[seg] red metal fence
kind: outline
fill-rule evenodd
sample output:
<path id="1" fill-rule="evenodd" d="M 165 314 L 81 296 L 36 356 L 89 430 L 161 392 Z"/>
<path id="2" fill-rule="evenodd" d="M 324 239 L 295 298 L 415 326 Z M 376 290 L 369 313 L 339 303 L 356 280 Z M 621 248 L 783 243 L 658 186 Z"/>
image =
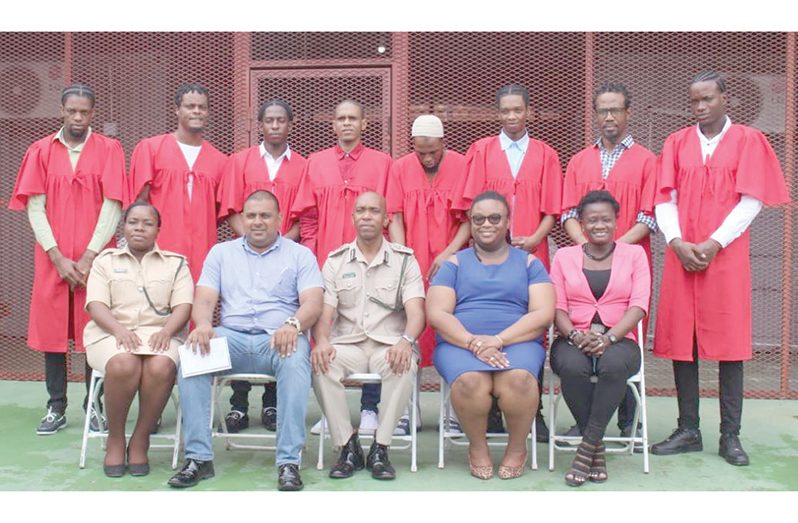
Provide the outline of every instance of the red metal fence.
<path id="1" fill-rule="evenodd" d="M 450 148 L 463 152 L 477 138 L 498 132 L 493 97 L 498 86 L 509 82 L 528 85 L 532 98 L 531 134 L 555 146 L 563 163 L 593 139 L 591 91 L 605 79 L 627 83 L 633 100 L 630 129 L 636 141 L 658 153 L 667 134 L 692 122 L 686 99 L 687 82 L 696 71 L 712 68 L 728 75 L 731 119 L 763 130 L 782 162 L 793 199 L 798 191 L 796 176 L 796 34 L 788 33 L 379 33 L 0 33 L 0 246 L 3 254 L 0 275 L 0 379 L 41 379 L 42 357 L 24 346 L 32 272 L 33 237 L 24 214 L 6 210 L 19 163 L 28 144 L 58 129 L 59 92 L 65 83 L 81 81 L 92 85 L 98 95 L 94 129 L 120 139 L 128 155 L 141 138 L 174 129 L 173 92 L 184 81 L 197 81 L 210 87 L 211 115 L 208 139 L 227 154 L 259 141 L 254 115 L 260 100 L 277 97 L 290 101 L 297 116 L 290 145 L 304 155 L 334 143 L 330 121 L 334 104 L 345 97 L 363 102 L 370 122 L 364 141 L 397 157 L 410 151 L 409 128 L 416 115 L 431 112 L 443 118 Z M 755 359 L 746 367 L 746 395 L 769 398 L 798 397 L 798 308 L 793 303 L 798 275 L 793 266 L 798 235 L 794 202 L 787 207 L 764 210 L 752 227 L 752 249 Z M 669 362 L 648 357 L 649 383 L 656 393 L 671 393 L 673 384 Z M 716 365 L 702 365 L 702 386 L 706 394 L 716 394 Z M 663 242 L 659 234 L 653 243 L 656 289 L 662 264 Z M 72 357 L 73 380 L 82 377 L 82 356 Z M 220 239 L 230 234 L 226 226 L 221 226 Z M 565 237 L 558 231 L 553 240 L 561 244 Z"/>

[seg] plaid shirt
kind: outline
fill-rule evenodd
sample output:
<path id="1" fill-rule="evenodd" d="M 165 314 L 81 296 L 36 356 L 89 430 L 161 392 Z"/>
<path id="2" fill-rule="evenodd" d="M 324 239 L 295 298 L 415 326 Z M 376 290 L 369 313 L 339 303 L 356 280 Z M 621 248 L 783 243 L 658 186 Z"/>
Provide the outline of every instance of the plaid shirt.
<path id="1" fill-rule="evenodd" d="M 602 169 L 602 179 L 606 180 L 610 172 L 625 151 L 633 145 L 634 141 L 631 135 L 627 135 L 611 152 L 604 147 L 602 139 L 598 138 L 594 146 L 599 148 Z M 650 229 L 652 234 L 657 232 L 658 228 L 655 217 L 651 214 L 643 211 L 639 211 L 636 220 L 637 223 L 642 223 Z M 561 224 L 571 218 L 578 218 L 576 207 L 572 207 L 561 214 L 560 220 Z"/>

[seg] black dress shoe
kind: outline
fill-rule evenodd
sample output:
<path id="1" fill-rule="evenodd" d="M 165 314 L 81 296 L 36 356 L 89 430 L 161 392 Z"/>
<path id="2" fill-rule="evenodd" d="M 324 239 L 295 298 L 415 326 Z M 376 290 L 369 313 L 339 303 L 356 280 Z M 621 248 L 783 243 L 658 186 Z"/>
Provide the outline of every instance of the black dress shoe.
<path id="1" fill-rule="evenodd" d="M 262 424 L 267 430 L 272 432 L 276 432 L 277 424 L 277 409 L 274 407 L 265 407 L 262 412 Z"/>
<path id="2" fill-rule="evenodd" d="M 148 463 L 142 463 L 138 464 L 132 463 L 128 463 L 128 470 L 131 476 L 139 477 L 148 475 L 150 471 L 150 467 Z"/>
<path id="3" fill-rule="evenodd" d="M 396 478 L 396 473 L 388 458 L 388 450 L 386 446 L 379 444 L 375 441 L 370 448 L 366 461 L 366 468 L 370 470 L 374 479 L 383 480 L 392 480 Z"/>
<path id="4" fill-rule="evenodd" d="M 719 455 L 721 456 L 730 464 L 738 466 L 746 466 L 750 463 L 748 455 L 744 450 L 738 437 L 736 434 L 727 433 L 721 435 L 719 442 Z"/>
<path id="5" fill-rule="evenodd" d="M 682 428 L 676 428 L 670 436 L 661 442 L 652 445 L 650 450 L 652 454 L 659 455 L 670 455 L 689 452 L 698 452 L 703 450 L 702 440 L 700 430 L 696 429 Z"/>
<path id="6" fill-rule="evenodd" d="M 304 486 L 301 479 L 299 471 L 299 467 L 297 464 L 289 463 L 280 465 L 278 471 L 278 490 L 283 491 L 297 491 L 302 490 Z"/>
<path id="7" fill-rule="evenodd" d="M 200 461 L 188 458 L 182 469 L 176 474 L 168 480 L 168 485 L 177 488 L 183 488 L 195 486 L 201 480 L 213 477 L 215 475 L 212 461 Z"/>
<path id="8" fill-rule="evenodd" d="M 336 464 L 331 468 L 329 477 L 335 479 L 341 479 L 351 477 L 356 470 L 362 470 L 365 466 L 363 453 L 357 433 L 354 433 L 346 444 L 342 447 L 340 456 Z"/>

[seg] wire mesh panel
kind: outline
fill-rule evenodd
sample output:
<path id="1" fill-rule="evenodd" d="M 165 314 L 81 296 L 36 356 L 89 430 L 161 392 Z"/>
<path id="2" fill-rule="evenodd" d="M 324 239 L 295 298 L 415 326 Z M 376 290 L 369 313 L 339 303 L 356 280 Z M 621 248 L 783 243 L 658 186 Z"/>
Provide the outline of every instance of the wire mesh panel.
<path id="1" fill-rule="evenodd" d="M 390 68 L 350 69 L 318 69 L 253 71 L 251 77 L 252 107 L 257 107 L 265 100 L 276 98 L 287 100 L 294 111 L 294 123 L 290 139 L 291 147 L 304 156 L 332 146 L 336 140 L 332 125 L 336 105 L 343 100 L 350 99 L 362 104 L 368 123 L 363 135 L 363 143 L 370 147 L 390 153 Z M 257 143 L 263 138 L 253 133 L 258 138 L 251 143 Z M 313 97 L 304 93 L 316 93 Z M 253 126 L 258 127 L 257 121 Z"/>
<path id="2" fill-rule="evenodd" d="M 335 103 L 348 97 L 363 102 L 370 123 L 363 140 L 369 146 L 400 156 L 411 150 L 410 125 L 418 114 L 434 113 L 443 119 L 449 147 L 463 153 L 475 139 L 499 133 L 494 92 L 507 82 L 527 85 L 531 95 L 530 134 L 557 149 L 563 169 L 572 156 L 596 138 L 591 105 L 592 91 L 606 79 L 625 83 L 631 92 L 632 110 L 629 129 L 637 142 L 658 153 L 667 135 L 693 122 L 687 103 L 688 80 L 699 70 L 712 68 L 727 76 L 731 120 L 756 127 L 765 133 L 783 164 L 793 200 L 798 192 L 795 175 L 797 54 L 794 33 L 312 33 L 0 33 L 0 212 L 3 269 L 0 273 L 0 379 L 40 379 L 42 357 L 25 347 L 34 240 L 25 214 L 6 210 L 22 155 L 31 142 L 60 128 L 58 110 L 62 85 L 78 81 L 91 84 L 98 95 L 94 130 L 120 139 L 128 156 L 141 138 L 175 130 L 173 91 L 187 81 L 203 83 L 210 89 L 211 114 L 206 138 L 227 154 L 261 140 L 254 115 L 261 100 L 283 97 L 293 106 L 297 118 L 289 141 L 303 156 L 335 143 L 331 123 Z M 751 228 L 753 295 L 754 361 L 746 365 L 746 395 L 760 397 L 798 397 L 798 312 L 793 295 L 798 287 L 798 271 L 793 269 L 798 221 L 794 205 L 763 210 Z M 658 393 L 673 393 L 671 363 L 648 355 L 649 385 Z M 664 247 L 661 234 L 652 243 L 655 283 L 652 313 L 655 318 Z M 701 385 L 705 394 L 717 393 L 717 364 L 702 364 Z M 83 358 L 75 359 L 71 378 L 80 378 Z M 551 235 L 556 245 L 568 244 L 560 228 Z M 229 227 L 220 225 L 219 239 L 229 238 Z"/>

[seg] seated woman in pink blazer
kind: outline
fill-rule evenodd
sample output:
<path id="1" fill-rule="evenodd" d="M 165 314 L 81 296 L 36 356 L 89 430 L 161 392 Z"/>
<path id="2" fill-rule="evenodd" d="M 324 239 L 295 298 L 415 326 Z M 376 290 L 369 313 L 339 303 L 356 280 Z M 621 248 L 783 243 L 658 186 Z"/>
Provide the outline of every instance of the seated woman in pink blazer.
<path id="1" fill-rule="evenodd" d="M 607 474 L 603 437 L 608 423 L 625 394 L 626 380 L 640 369 L 640 355 L 636 340 L 636 325 L 647 315 L 650 293 L 650 270 L 643 247 L 613 241 L 619 204 L 608 191 L 591 191 L 583 197 L 577 208 L 580 224 L 588 243 L 559 249 L 553 259 L 551 277 L 556 293 L 555 325 L 559 334 L 551 349 L 551 367 L 560 377 L 563 396 L 581 431 L 583 438 L 571 467 L 564 479 L 569 486 L 581 486 L 585 481 L 606 482 Z M 591 376 L 598 377 L 594 384 Z"/>

